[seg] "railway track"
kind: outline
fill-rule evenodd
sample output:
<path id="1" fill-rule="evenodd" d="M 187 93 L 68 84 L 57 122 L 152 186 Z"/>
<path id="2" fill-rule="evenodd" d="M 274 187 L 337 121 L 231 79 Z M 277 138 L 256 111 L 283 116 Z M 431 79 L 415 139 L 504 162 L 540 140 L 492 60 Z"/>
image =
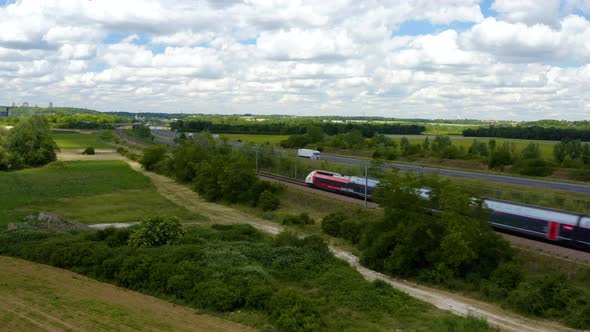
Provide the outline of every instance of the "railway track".
<path id="1" fill-rule="evenodd" d="M 300 186 L 307 187 L 307 185 L 304 181 L 293 179 L 286 177 L 280 176 L 273 174 L 265 172 L 260 172 L 259 170 L 258 174 L 261 178 L 262 177 L 275 180 L 282 182 L 288 183 Z"/>

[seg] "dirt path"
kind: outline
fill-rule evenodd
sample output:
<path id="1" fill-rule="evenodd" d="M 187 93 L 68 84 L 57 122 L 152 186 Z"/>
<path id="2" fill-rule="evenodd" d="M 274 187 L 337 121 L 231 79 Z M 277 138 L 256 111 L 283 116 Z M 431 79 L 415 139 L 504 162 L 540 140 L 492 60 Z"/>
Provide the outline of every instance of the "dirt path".
<path id="1" fill-rule="evenodd" d="M 282 227 L 259 218 L 256 218 L 248 214 L 232 208 L 217 204 L 208 202 L 203 199 L 196 193 L 186 186 L 180 184 L 168 177 L 143 170 L 139 163 L 127 160 L 131 168 L 145 175 L 151 179 L 155 185 L 159 193 L 171 201 L 193 212 L 206 216 L 211 223 L 224 224 L 250 223 L 253 227 L 272 234 L 277 234 L 282 231 Z"/>
<path id="2" fill-rule="evenodd" d="M 358 270 L 368 280 L 381 279 L 396 288 L 418 299 L 431 304 L 440 309 L 462 316 L 472 315 L 484 318 L 491 324 L 507 331 L 574 331 L 556 323 L 525 318 L 504 310 L 494 305 L 468 298 L 448 292 L 393 278 L 368 269 L 360 265 L 357 257 L 348 252 L 332 246 L 331 250 L 335 256 L 346 261 Z M 279 234 L 283 230 L 279 225 L 253 216 L 238 210 L 212 203 L 207 202 L 186 186 L 182 185 L 167 177 L 153 173 L 144 171 L 137 162 L 128 161 L 132 168 L 151 178 L 157 189 L 164 197 L 192 211 L 208 216 L 210 222 L 226 224 L 247 223 L 260 230 L 274 234 Z"/>
<path id="3" fill-rule="evenodd" d="M 193 309 L 173 304 L 163 300 L 91 279 L 69 271 L 14 258 L 0 256 L 0 331 L 195 331 L 199 332 L 220 331 L 255 331 L 255 329 L 213 316 L 196 314 Z"/>

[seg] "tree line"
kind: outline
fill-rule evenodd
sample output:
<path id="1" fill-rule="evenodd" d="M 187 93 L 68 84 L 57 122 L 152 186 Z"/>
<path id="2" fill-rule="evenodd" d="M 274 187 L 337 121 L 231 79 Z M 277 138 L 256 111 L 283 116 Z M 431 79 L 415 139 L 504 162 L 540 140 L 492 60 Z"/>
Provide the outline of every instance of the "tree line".
<path id="1" fill-rule="evenodd" d="M 69 129 L 112 129 L 114 123 L 130 123 L 133 118 L 103 113 L 73 114 L 58 112 L 60 113 L 48 114 L 46 116 L 47 120 L 53 127 Z"/>
<path id="2" fill-rule="evenodd" d="M 572 128 L 543 127 L 541 126 L 516 126 L 512 127 L 508 126 L 491 126 L 487 127 L 471 128 L 463 130 L 463 136 L 468 137 L 495 137 L 506 138 L 561 141 L 559 140 L 574 140 L 578 139 L 584 141 L 590 141 L 590 129 Z"/>
<path id="3" fill-rule="evenodd" d="M 324 133 L 328 135 L 333 135 L 347 133 L 356 130 L 360 131 L 364 137 L 372 137 L 376 134 L 419 134 L 427 130 L 423 125 L 409 124 L 373 123 L 331 122 L 310 121 L 305 125 L 298 122 L 282 121 L 243 121 L 236 123 L 219 123 L 208 120 L 194 119 L 177 120 L 171 124 L 171 129 L 183 132 L 193 132 L 208 131 L 216 133 L 257 134 L 274 134 L 289 135 L 306 134 L 308 126 L 313 126 L 321 128 Z"/>

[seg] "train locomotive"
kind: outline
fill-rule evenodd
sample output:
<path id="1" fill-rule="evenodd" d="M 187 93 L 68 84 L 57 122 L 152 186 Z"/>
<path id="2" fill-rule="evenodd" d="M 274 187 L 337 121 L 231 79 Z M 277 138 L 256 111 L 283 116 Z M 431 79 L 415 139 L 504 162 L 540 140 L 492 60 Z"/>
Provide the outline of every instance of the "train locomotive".
<path id="1" fill-rule="evenodd" d="M 491 226 L 497 229 L 520 235 L 559 243 L 584 249 L 590 251 L 590 216 L 582 215 L 577 213 L 518 203 L 488 198 L 484 198 L 484 205 L 492 211 L 489 220 Z M 365 194 L 365 185 L 367 184 L 366 192 L 369 199 L 379 184 L 378 180 L 352 176 L 346 176 L 338 173 L 316 170 L 307 175 L 305 182 L 310 186 L 320 189 L 342 194 L 364 198 Z M 419 193 L 422 198 L 428 198 L 428 189 L 422 188 Z"/>

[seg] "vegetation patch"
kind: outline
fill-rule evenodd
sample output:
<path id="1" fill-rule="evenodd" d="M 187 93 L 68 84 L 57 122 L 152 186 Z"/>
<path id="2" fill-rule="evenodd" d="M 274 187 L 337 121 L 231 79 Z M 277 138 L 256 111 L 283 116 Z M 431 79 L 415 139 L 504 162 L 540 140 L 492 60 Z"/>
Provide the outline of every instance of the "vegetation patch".
<path id="1" fill-rule="evenodd" d="M 590 319 L 585 318 L 590 311 L 590 294 L 587 288 L 577 286 L 571 278 L 559 271 L 532 274 L 506 241 L 493 232 L 487 221 L 488 213 L 483 207 L 482 202 L 453 184 L 435 179 L 417 179 L 412 176 L 402 176 L 398 174 L 389 174 L 383 181 L 374 196 L 384 210 L 384 216 L 377 220 L 364 220 L 341 213 L 333 213 L 322 219 L 321 228 L 325 234 L 344 239 L 361 251 L 361 263 L 366 267 L 392 275 L 413 279 L 424 283 L 443 285 L 449 288 L 473 292 L 487 300 L 496 301 L 522 314 L 560 321 L 574 328 L 590 328 Z M 431 187 L 430 200 L 420 198 L 420 188 Z"/>
<path id="2" fill-rule="evenodd" d="M 273 239 L 246 225 L 215 226 L 189 228 L 179 244 L 156 247 L 138 247 L 126 245 L 125 241 L 133 236 L 134 229 L 126 229 L 71 233 L 8 231 L 0 234 L 0 254 L 20 257 L 76 271 L 91 277 L 145 293 L 166 298 L 267 330 L 288 331 L 397 330 L 401 329 L 439 331 L 475 330 L 486 331 L 490 329 L 484 321 L 456 317 L 413 299 L 380 281 L 368 282 L 348 264 L 334 257 L 320 238 L 312 236 L 303 239 L 285 232 Z"/>
<path id="3" fill-rule="evenodd" d="M 243 134 L 222 134 L 221 137 L 223 139 L 247 143 L 261 144 L 265 144 L 267 143 L 275 145 L 279 144 L 282 141 L 289 137 L 286 135 L 265 135 Z"/>
<path id="4" fill-rule="evenodd" d="M 170 331 L 220 332 L 224 331 L 251 331 L 248 327 L 215 317 L 196 314 L 193 309 L 177 305 L 149 296 L 96 281 L 72 272 L 48 266 L 8 257 L 0 257 L 0 279 L 2 283 L 0 290 L 0 325 L 4 330 L 26 332 L 35 331 Z"/>

